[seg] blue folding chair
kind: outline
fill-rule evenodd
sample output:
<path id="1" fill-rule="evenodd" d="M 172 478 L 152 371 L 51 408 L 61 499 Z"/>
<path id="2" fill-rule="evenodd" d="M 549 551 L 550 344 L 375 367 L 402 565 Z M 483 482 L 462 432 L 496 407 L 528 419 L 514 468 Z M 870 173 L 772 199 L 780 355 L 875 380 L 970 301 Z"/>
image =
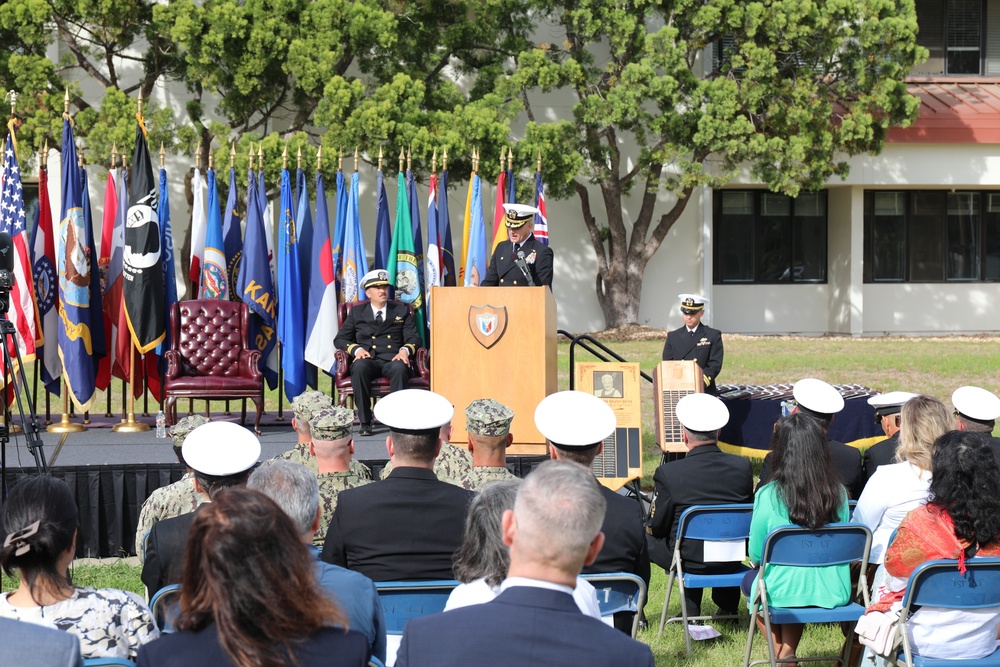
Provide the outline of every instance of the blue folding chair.
<path id="1" fill-rule="evenodd" d="M 872 538 L 871 531 L 865 525 L 853 523 L 833 523 L 815 530 L 791 525 L 775 528 L 767 537 L 762 551 L 761 572 L 765 572 L 768 565 L 792 566 L 805 568 L 847 564 L 859 561 L 867 564 Z M 864 606 L 851 601 L 844 605 L 830 609 L 818 607 L 774 607 L 768 603 L 765 576 L 758 576 L 751 600 L 751 614 L 745 654 L 744 667 L 768 663 L 773 667 L 777 664 L 771 633 L 771 624 L 856 622 L 864 613 L 869 601 L 866 568 L 861 567 L 857 590 L 864 602 Z M 763 616 L 769 660 L 750 661 L 758 613 Z M 846 667 L 854 634 L 850 632 L 841 655 L 795 658 L 798 663 L 831 659 Z"/>
<path id="2" fill-rule="evenodd" d="M 83 662 L 84 667 L 135 667 L 135 663 L 133 661 L 123 658 L 101 657 L 103 658 L 94 658 L 84 659 Z"/>
<path id="3" fill-rule="evenodd" d="M 157 591 L 150 602 L 150 610 L 154 620 L 161 633 L 174 633 L 174 626 L 180 610 L 180 602 L 181 588 L 180 584 L 170 584 Z"/>
<path id="4" fill-rule="evenodd" d="M 631 635 L 635 639 L 638 629 L 640 617 L 639 612 L 643 609 L 647 595 L 647 587 L 641 577 L 632 573 L 622 572 L 610 573 L 584 574 L 580 576 L 595 587 L 602 617 L 608 617 L 621 612 L 630 612 L 635 614 Z"/>
<path id="5" fill-rule="evenodd" d="M 686 540 L 693 539 L 708 542 L 722 542 L 745 541 L 749 535 L 753 504 L 725 504 L 721 505 L 692 505 L 682 513 L 678 521 L 677 535 L 668 576 L 668 585 L 660 620 L 659 633 L 661 637 L 667 622 L 682 621 L 685 632 L 687 655 L 692 655 L 691 639 L 686 630 L 689 621 L 734 618 L 738 616 L 723 614 L 692 617 L 688 615 L 684 593 L 686 588 L 719 588 L 740 586 L 745 573 L 749 568 L 740 564 L 738 571 L 727 574 L 693 574 L 684 572 L 680 546 Z M 666 618 L 674 581 L 679 587 L 681 615 Z"/>
<path id="6" fill-rule="evenodd" d="M 897 629 L 897 640 L 902 642 L 902 651 L 890 659 L 893 666 L 904 660 L 907 667 L 937 667 L 974 666 L 989 667 L 1000 666 L 1000 649 L 985 657 L 978 659 L 949 660 L 928 658 L 913 654 L 905 624 L 908 617 L 921 607 L 930 607 L 948 609 L 982 609 L 1000 606 L 1000 558 L 976 558 L 967 560 L 965 574 L 959 573 L 957 560 L 945 559 L 928 561 L 917 567 L 909 577 Z"/>
<path id="7" fill-rule="evenodd" d="M 402 635 L 406 622 L 410 619 L 443 611 L 450 593 L 460 582 L 453 580 L 434 580 L 430 581 L 411 581 L 375 582 L 383 610 L 387 635 Z"/>

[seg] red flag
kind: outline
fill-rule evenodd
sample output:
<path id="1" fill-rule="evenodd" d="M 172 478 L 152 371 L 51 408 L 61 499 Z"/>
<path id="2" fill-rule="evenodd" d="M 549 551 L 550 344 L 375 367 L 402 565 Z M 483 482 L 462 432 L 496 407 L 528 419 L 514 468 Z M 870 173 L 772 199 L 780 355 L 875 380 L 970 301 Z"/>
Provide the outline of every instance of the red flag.
<path id="1" fill-rule="evenodd" d="M 498 179 L 495 202 L 493 229 L 493 238 L 491 248 L 490 257 L 500 243 L 508 238 L 506 231 L 505 218 L 504 199 L 506 192 L 505 181 L 506 183 L 506 173 L 501 169 Z"/>
<path id="2" fill-rule="evenodd" d="M 116 324 L 109 315 L 108 272 L 113 244 L 113 238 L 118 202 L 118 197 L 116 189 L 116 169 L 114 167 L 108 172 L 103 212 L 100 253 L 98 263 L 102 297 L 104 298 L 104 320 L 106 349 L 109 353 L 99 361 L 96 382 L 98 389 L 107 390 L 110 385 L 112 370 L 112 363 L 115 356 L 113 328 Z"/>

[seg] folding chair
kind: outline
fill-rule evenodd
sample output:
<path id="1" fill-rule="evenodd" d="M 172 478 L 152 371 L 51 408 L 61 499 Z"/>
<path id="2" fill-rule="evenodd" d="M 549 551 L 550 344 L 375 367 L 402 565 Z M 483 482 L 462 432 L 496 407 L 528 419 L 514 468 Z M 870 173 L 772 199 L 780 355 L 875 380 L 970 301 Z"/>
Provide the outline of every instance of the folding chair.
<path id="1" fill-rule="evenodd" d="M 452 590 L 460 584 L 457 580 L 434 580 L 430 581 L 411 581 L 375 582 L 385 617 L 387 635 L 402 635 L 405 624 L 410 619 L 443 611 L 448 598 Z"/>
<path id="2" fill-rule="evenodd" d="M 859 561 L 867 564 L 872 538 L 871 532 L 865 525 L 852 523 L 833 523 L 815 530 L 792 525 L 775 528 L 767 537 L 762 551 L 761 572 L 769 565 L 793 566 L 802 568 L 839 565 Z M 774 607 L 768 603 L 765 576 L 759 576 L 751 600 L 751 612 L 744 663 L 744 667 L 768 663 L 773 667 L 777 664 L 771 633 L 771 624 L 856 622 L 863 614 L 869 603 L 866 569 L 862 566 L 857 589 L 864 602 L 864 606 L 851 601 L 844 605 L 830 609 L 818 607 Z M 758 613 L 763 616 L 769 659 L 750 662 L 750 658 Z M 797 663 L 825 660 L 834 660 L 843 667 L 847 667 L 847 658 L 850 654 L 854 634 L 850 632 L 841 655 L 795 658 Z"/>
<path id="3" fill-rule="evenodd" d="M 150 609 L 154 620 L 161 633 L 174 633 L 174 626 L 179 610 L 181 588 L 180 584 L 172 584 L 162 588 L 155 594 L 150 602 Z"/>
<path id="4" fill-rule="evenodd" d="M 602 617 L 608 617 L 620 612 L 630 612 L 635 614 L 631 635 L 635 639 L 638 629 L 640 617 L 639 612 L 643 609 L 647 595 L 647 587 L 641 577 L 632 573 L 622 572 L 610 573 L 586 574 L 580 575 L 595 587 Z"/>
<path id="5" fill-rule="evenodd" d="M 726 504 L 722 505 L 693 505 L 682 513 L 678 521 L 678 529 L 668 577 L 668 585 L 660 620 L 659 633 L 661 637 L 667 622 L 682 621 L 685 631 L 687 655 L 692 655 L 691 639 L 686 630 L 689 621 L 734 618 L 738 616 L 726 614 L 692 617 L 688 615 L 684 593 L 687 588 L 710 588 L 739 587 L 748 568 L 741 565 L 739 571 L 728 574 L 693 574 L 684 572 L 681 554 L 681 545 L 686 540 L 695 539 L 710 543 L 743 541 L 745 555 L 745 542 L 749 535 L 753 504 Z M 675 579 L 679 587 L 681 615 L 667 618 L 668 606 Z"/>
<path id="6" fill-rule="evenodd" d="M 84 659 L 83 662 L 84 667 L 137 667 L 133 661 L 123 658 L 101 657 L 103 658 L 94 658 Z"/>
<path id="7" fill-rule="evenodd" d="M 913 654 L 905 627 L 906 619 L 922 606 L 949 609 L 982 609 L 1000 606 L 1000 558 L 975 558 L 967 560 L 965 574 L 959 573 L 957 560 L 945 559 L 928 561 L 917 567 L 909 577 L 897 629 L 897 639 L 902 642 L 902 651 L 889 660 L 894 666 L 905 660 L 906 667 L 950 667 L 955 665 L 992 667 L 1000 665 L 1000 649 L 995 650 L 991 655 L 978 659 L 951 660 L 928 658 Z"/>

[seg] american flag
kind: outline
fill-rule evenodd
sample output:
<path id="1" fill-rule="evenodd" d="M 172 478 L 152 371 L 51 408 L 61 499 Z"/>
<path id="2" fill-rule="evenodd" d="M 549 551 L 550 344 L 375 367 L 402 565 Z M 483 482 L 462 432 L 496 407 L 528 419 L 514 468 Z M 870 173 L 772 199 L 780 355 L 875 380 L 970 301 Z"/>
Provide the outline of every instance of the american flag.
<path id="1" fill-rule="evenodd" d="M 34 360 L 39 331 L 36 307 L 33 296 L 33 282 L 25 232 L 26 222 L 22 185 L 13 137 L 13 127 L 5 142 L 4 160 L 0 202 L 0 232 L 9 232 L 13 242 L 13 284 L 10 290 L 10 307 L 7 316 L 17 332 L 16 341 L 23 362 Z M 13 358 L 15 354 L 14 348 L 8 340 L 8 350 Z"/>
<path id="2" fill-rule="evenodd" d="M 549 238 L 546 208 L 544 194 L 544 188 L 541 171 L 536 172 L 536 196 L 535 205 L 539 212 L 535 217 L 533 233 L 536 238 L 547 246 L 549 245 Z"/>

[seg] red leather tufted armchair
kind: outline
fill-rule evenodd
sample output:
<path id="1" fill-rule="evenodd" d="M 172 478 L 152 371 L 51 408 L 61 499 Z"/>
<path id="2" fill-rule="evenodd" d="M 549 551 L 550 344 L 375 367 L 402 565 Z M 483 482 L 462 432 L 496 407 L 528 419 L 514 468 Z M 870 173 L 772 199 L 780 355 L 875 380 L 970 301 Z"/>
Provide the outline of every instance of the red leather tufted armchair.
<path id="1" fill-rule="evenodd" d="M 248 340 L 249 315 L 246 303 L 207 299 L 177 302 L 171 306 L 171 349 L 165 353 L 168 364 L 165 381 L 165 410 L 169 424 L 177 423 L 176 398 L 194 398 L 208 400 L 231 399 L 251 399 L 256 405 L 255 429 L 258 434 L 263 407 L 263 376 L 258 366 L 261 353 L 249 349 Z"/>
<path id="2" fill-rule="evenodd" d="M 354 399 L 349 368 L 350 361 L 345 351 L 339 349 L 335 351 L 336 367 L 334 382 L 337 392 L 339 405 L 346 408 L 348 399 L 354 407 Z M 427 348 L 417 348 L 415 358 L 410 361 L 411 376 L 409 382 L 409 388 L 430 390 L 429 354 Z M 388 378 L 378 378 L 373 381 L 371 394 L 376 400 L 388 394 L 390 389 L 390 382 Z M 367 306 L 368 301 L 338 304 L 338 326 L 342 326 L 351 308 L 359 304 Z M 412 305 L 407 304 L 412 318 L 413 312 Z M 398 300 L 390 303 L 402 304 Z"/>

